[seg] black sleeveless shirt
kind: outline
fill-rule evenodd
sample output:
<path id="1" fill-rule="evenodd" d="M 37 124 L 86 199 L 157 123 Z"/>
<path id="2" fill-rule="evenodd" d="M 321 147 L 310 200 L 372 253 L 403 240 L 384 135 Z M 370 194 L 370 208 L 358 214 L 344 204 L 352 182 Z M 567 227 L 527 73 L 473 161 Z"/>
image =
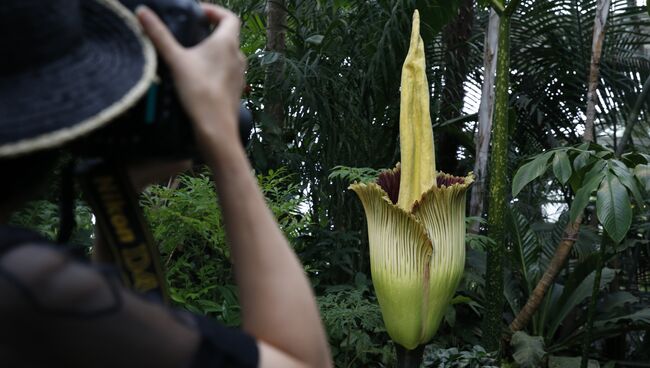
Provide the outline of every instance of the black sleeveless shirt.
<path id="1" fill-rule="evenodd" d="M 192 314 L 194 325 L 202 337 L 200 345 L 189 368 L 256 368 L 259 363 L 259 353 L 257 344 L 254 338 L 240 330 L 226 327 L 211 320 L 206 317 Z M 52 242 L 32 231 L 14 227 L 0 225 L 0 258 L 14 248 L 27 244 L 47 244 L 54 245 Z M 175 315 L 176 311 L 170 310 Z"/>

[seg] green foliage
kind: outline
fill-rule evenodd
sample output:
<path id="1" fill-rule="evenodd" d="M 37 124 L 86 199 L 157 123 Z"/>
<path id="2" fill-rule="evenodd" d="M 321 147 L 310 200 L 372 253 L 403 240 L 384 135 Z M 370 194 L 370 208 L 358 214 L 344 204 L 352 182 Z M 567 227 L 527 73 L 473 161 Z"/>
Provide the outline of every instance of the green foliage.
<path id="1" fill-rule="evenodd" d="M 576 258 L 569 263 L 567 272 L 555 281 L 545 298 L 527 330 L 529 334 L 543 338 L 549 352 L 558 353 L 573 353 L 585 335 L 586 307 L 591 297 L 595 274 L 598 264 L 598 245 L 600 241 L 590 226 L 583 226 L 574 247 Z M 506 277 L 506 295 L 512 314 L 517 314 L 527 299 L 553 254 L 556 246 L 563 236 L 563 230 L 568 220 L 568 213 L 563 214 L 555 225 L 528 219 L 516 207 L 511 209 L 509 228 L 512 253 L 511 266 L 514 272 Z M 599 301 L 593 329 L 594 336 L 601 337 L 615 336 L 624 328 L 643 328 L 649 324 L 645 318 L 647 310 L 638 298 L 627 292 L 610 292 Z M 620 281 L 622 271 L 604 268 L 600 281 L 600 290 L 607 290 L 618 272 Z M 615 251 L 607 252 L 605 261 L 621 256 L 625 251 L 625 247 L 618 247 Z"/>
<path id="2" fill-rule="evenodd" d="M 617 176 L 608 171 L 598 190 L 596 204 L 598 218 L 600 222 L 605 228 L 609 236 L 617 242 L 620 242 L 625 236 L 632 222 L 632 209 L 627 191 Z"/>
<path id="3" fill-rule="evenodd" d="M 59 206 L 47 200 L 39 200 L 28 202 L 22 209 L 14 213 L 8 222 L 12 225 L 18 226 L 36 231 L 46 238 L 52 241 L 56 241 L 59 230 Z M 74 209 L 74 216 L 76 227 L 71 237 L 69 244 L 90 249 L 93 241 L 93 229 L 94 231 L 93 217 L 90 208 L 81 201 L 76 201 Z"/>
<path id="4" fill-rule="evenodd" d="M 513 198 L 517 196 L 524 186 L 545 173 L 548 167 L 548 162 L 553 153 L 551 152 L 546 152 L 535 157 L 528 163 L 520 167 L 513 180 L 512 187 L 512 192 Z"/>
<path id="5" fill-rule="evenodd" d="M 356 182 L 365 183 L 375 181 L 380 173 L 381 171 L 370 168 L 360 168 L 350 167 L 338 165 L 333 168 L 330 173 L 328 177 L 330 179 L 340 179 L 348 183 L 352 183 Z"/>
<path id="6" fill-rule="evenodd" d="M 646 191 L 650 191 L 650 165 L 649 165 L 640 164 L 635 167 L 634 172 L 635 175 L 641 182 Z"/>
<path id="7" fill-rule="evenodd" d="M 497 361 L 493 355 L 485 351 L 484 347 L 477 345 L 468 347 L 463 349 L 455 348 L 444 349 L 431 345 L 426 348 L 424 355 L 423 364 L 425 368 L 498 368 Z"/>
<path id="8" fill-rule="evenodd" d="M 180 306 L 193 312 L 217 317 L 227 324 L 238 324 L 238 304 L 231 287 L 233 283 L 228 249 L 225 243 L 225 233 L 212 182 L 207 174 L 195 176 L 182 175 L 177 178 L 178 188 L 172 188 L 158 185 L 148 188 L 141 197 L 141 204 L 152 231 L 154 239 L 158 245 L 166 273 L 171 299 Z"/>
<path id="9" fill-rule="evenodd" d="M 387 339 L 379 307 L 375 299 L 367 293 L 367 283 L 364 276 L 360 275 L 357 279 L 357 287 L 347 286 L 341 286 L 329 288 L 324 295 L 317 298 L 323 321 L 328 333 L 330 345 L 336 367 L 379 366 L 377 365 L 389 366 L 393 364 L 394 354 L 394 347 Z"/>
<path id="10" fill-rule="evenodd" d="M 276 170 L 271 170 L 265 174 L 261 174 L 257 175 L 258 183 L 264 195 L 271 210 L 287 238 L 290 242 L 295 243 L 295 239 L 304 233 L 311 219 L 305 211 L 306 207 L 306 198 L 302 192 L 298 184 L 294 183 L 294 175 L 289 173 L 284 167 Z"/>
<path id="11" fill-rule="evenodd" d="M 233 285 L 232 268 L 229 260 L 230 256 L 226 242 L 224 226 L 213 183 L 208 172 L 194 176 L 184 175 L 177 177 L 177 187 L 153 186 L 143 193 L 141 201 L 145 215 L 149 222 L 155 240 L 158 244 L 165 268 L 172 300 L 179 305 L 193 312 L 213 316 L 230 325 L 239 325 L 239 308 L 236 290 Z M 289 240 L 294 240 L 304 228 L 309 218 L 301 213 L 300 208 L 304 200 L 296 186 L 290 183 L 290 177 L 285 170 L 276 170 L 264 175 L 258 175 L 258 182 L 272 211 L 278 220 L 282 229 Z"/>
<path id="12" fill-rule="evenodd" d="M 428 43 L 432 41 L 434 38 L 443 28 L 458 12 L 459 5 L 462 1 L 458 0 L 427 0 L 419 0 L 416 2 L 416 6 L 420 13 L 423 25 L 421 33 L 423 40 Z"/>
<path id="13" fill-rule="evenodd" d="M 559 146 L 576 144 L 581 141 L 585 107 L 585 94 L 587 87 L 593 38 L 593 25 L 596 9 L 597 0 L 580 1 L 570 0 L 538 1 L 523 1 L 513 20 L 512 35 L 512 69 L 516 71 L 512 76 L 513 104 L 517 109 L 518 123 L 513 135 L 513 150 L 515 159 Z M 595 97 L 598 114 L 596 119 L 598 143 L 615 147 L 620 141 L 620 134 L 632 113 L 632 108 L 650 71 L 650 62 L 640 49 L 650 41 L 650 33 L 644 31 L 650 22 L 645 6 L 638 6 L 636 1 L 622 0 L 612 0 L 607 25 L 600 68 L 598 92 Z M 641 152 L 648 152 L 648 119 L 641 118 L 634 135 L 633 143 L 629 147 Z M 647 116 L 650 106 L 647 99 L 642 106 L 641 116 Z"/>
<path id="14" fill-rule="evenodd" d="M 650 161 L 650 157 L 640 154 L 632 154 L 624 155 L 620 160 L 614 157 L 613 151 L 599 145 L 586 143 L 573 147 L 562 147 L 538 155 L 520 168 L 513 179 L 512 193 L 515 197 L 527 184 L 540 177 L 552 166 L 554 175 L 562 185 L 569 183 L 576 194 L 575 199 L 570 210 L 572 222 L 579 216 L 590 201 L 592 192 L 597 189 L 596 204 L 596 211 L 598 218 L 610 237 L 616 242 L 621 242 L 629 230 L 632 220 L 632 203 L 629 196 L 631 193 L 637 205 L 644 207 L 645 203 L 640 189 L 646 187 L 646 180 L 645 167 Z"/>
<path id="15" fill-rule="evenodd" d="M 552 301 L 549 305 L 547 335 L 550 340 L 555 334 L 559 326 L 568 316 L 570 312 L 591 297 L 596 271 L 596 259 L 592 258 L 578 266 L 574 272 L 568 278 L 564 287 L 560 288 L 561 294 L 558 299 Z M 606 287 L 614 278 L 615 272 L 611 269 L 603 269 L 600 281 L 600 289 Z"/>

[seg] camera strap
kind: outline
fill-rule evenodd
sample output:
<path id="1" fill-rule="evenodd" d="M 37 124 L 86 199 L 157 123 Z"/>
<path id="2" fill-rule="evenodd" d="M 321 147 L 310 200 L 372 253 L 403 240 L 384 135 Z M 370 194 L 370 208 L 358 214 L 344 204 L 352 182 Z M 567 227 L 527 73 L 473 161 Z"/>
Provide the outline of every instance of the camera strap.
<path id="1" fill-rule="evenodd" d="M 112 256 L 112 260 L 118 268 L 123 282 L 126 286 L 147 297 L 168 303 L 168 293 L 157 247 L 154 243 L 150 230 L 143 216 L 142 211 L 138 203 L 138 197 L 127 174 L 126 168 L 120 163 L 98 159 L 81 161 L 77 163 L 75 173 L 85 199 L 92 208 L 96 218 L 96 224 Z"/>

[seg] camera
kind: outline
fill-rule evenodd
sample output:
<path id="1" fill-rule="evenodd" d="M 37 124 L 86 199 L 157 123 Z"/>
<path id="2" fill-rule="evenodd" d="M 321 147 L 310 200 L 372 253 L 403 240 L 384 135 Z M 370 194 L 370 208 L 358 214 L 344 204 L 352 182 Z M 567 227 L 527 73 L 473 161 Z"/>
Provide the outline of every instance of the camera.
<path id="1" fill-rule="evenodd" d="M 72 148 L 80 157 L 98 157 L 121 160 L 150 158 L 165 159 L 198 158 L 191 122 L 178 98 L 170 71 L 160 57 L 156 80 L 142 99 L 133 107 L 105 127 L 100 129 L 81 140 Z M 123 5 L 133 11 L 140 5 L 145 5 L 153 10 L 167 26 L 180 44 L 186 47 L 194 46 L 210 35 L 211 27 L 198 3 L 193 0 L 119 0 Z M 251 112 L 242 105 L 239 118 L 240 135 L 243 145 L 247 142 L 253 125 Z"/>

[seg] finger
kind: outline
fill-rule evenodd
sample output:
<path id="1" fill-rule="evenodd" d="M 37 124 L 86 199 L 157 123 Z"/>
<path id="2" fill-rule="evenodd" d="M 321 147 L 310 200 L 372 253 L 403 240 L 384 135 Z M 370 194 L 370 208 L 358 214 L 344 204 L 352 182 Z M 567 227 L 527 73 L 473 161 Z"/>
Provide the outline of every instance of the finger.
<path id="1" fill-rule="evenodd" d="M 182 51 L 182 47 L 175 39 L 167 27 L 152 10 L 145 6 L 139 6 L 136 10 L 136 14 L 145 32 L 149 37 L 156 48 L 168 64 L 173 65 L 178 56 Z"/>
<path id="2" fill-rule="evenodd" d="M 238 37 L 241 23 L 238 17 L 230 11 L 222 7 L 212 4 L 207 4 L 203 3 L 202 7 L 207 18 L 211 23 L 217 25 L 215 32 L 222 35 L 225 34 L 235 35 Z"/>

